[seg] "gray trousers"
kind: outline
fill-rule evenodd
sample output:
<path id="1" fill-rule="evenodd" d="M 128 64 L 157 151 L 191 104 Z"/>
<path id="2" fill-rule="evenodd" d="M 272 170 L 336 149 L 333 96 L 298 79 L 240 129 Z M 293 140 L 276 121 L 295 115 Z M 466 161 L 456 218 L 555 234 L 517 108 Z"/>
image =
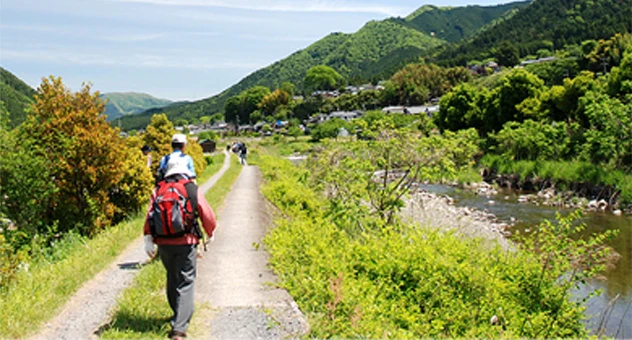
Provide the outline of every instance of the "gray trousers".
<path id="1" fill-rule="evenodd" d="M 167 273 L 167 280 L 166 291 L 169 304 L 174 313 L 171 322 L 172 330 L 185 333 L 193 314 L 194 306 L 194 283 L 196 275 L 197 245 L 169 245 L 165 246 L 159 246 L 158 253 Z"/>

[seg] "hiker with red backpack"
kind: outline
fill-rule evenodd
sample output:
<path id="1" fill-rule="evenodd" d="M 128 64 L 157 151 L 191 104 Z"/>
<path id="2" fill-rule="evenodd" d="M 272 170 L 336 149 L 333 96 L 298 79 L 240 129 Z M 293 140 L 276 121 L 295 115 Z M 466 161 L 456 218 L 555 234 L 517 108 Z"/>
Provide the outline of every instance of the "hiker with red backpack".
<path id="1" fill-rule="evenodd" d="M 157 253 L 165 268 L 167 275 L 167 296 L 169 304 L 174 314 L 170 321 L 172 329 L 168 337 L 174 339 L 184 338 L 194 310 L 194 281 L 196 276 L 197 250 L 200 239 L 205 246 L 202 227 L 211 240 L 217 224 L 214 214 L 203 194 L 192 180 L 191 171 L 183 157 L 176 155 L 177 162 L 171 162 L 167 159 L 165 172 L 152 193 L 149 208 L 144 226 L 144 240 L 146 253 L 151 259 Z M 201 229 L 198 219 L 203 223 Z M 174 136 L 173 141 L 181 137 Z"/>

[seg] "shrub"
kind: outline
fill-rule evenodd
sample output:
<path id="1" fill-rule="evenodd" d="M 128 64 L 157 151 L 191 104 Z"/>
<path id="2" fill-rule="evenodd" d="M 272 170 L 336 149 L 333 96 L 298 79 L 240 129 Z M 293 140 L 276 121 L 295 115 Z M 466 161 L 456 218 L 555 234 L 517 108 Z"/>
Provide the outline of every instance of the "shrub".
<path id="1" fill-rule="evenodd" d="M 107 123 L 103 114 L 105 105 L 101 100 L 98 92 L 92 93 L 89 85 L 84 85 L 78 93 L 71 93 L 63 84 L 60 78 L 51 77 L 44 80 L 38 89 L 32 115 L 19 127 L 17 132 L 21 142 L 28 141 L 27 145 L 33 146 L 34 150 L 40 151 L 45 161 L 41 171 L 46 172 L 50 175 L 49 179 L 57 190 L 50 197 L 46 209 L 43 225 L 52 225 L 55 221 L 59 221 L 59 231 L 63 232 L 77 228 L 83 234 L 93 234 L 110 225 L 117 209 L 129 207 L 117 207 L 109 196 L 126 175 L 122 170 L 141 168 L 142 164 L 126 165 L 127 160 L 131 162 L 125 149 L 125 143 L 119 133 Z"/>
<path id="2" fill-rule="evenodd" d="M 528 119 L 522 123 L 514 122 L 509 122 L 504 125 L 502 130 L 495 134 L 489 136 L 490 143 L 492 144 L 491 151 L 500 154 L 509 159 L 514 160 L 537 160 L 560 159 L 569 154 L 569 147 L 570 141 L 566 134 L 566 123 L 554 123 L 538 122 Z"/>

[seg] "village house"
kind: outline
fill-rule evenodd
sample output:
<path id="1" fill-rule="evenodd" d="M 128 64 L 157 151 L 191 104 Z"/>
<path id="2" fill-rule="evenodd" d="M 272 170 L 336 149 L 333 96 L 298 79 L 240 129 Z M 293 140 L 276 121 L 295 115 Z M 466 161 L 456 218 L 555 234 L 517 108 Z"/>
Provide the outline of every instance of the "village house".
<path id="1" fill-rule="evenodd" d="M 381 112 L 388 113 L 398 113 L 415 114 L 419 114 L 424 113 L 429 116 L 431 116 L 435 113 L 439 111 L 439 105 L 435 104 L 430 105 L 412 106 L 391 106 L 383 108 Z"/>
<path id="2" fill-rule="evenodd" d="M 339 118 L 348 121 L 361 117 L 363 113 L 359 111 L 349 111 L 351 112 L 345 111 L 337 111 L 331 113 L 327 116 L 327 120 L 330 120 L 335 118 Z"/>
<path id="3" fill-rule="evenodd" d="M 553 56 L 549 57 L 546 57 L 537 59 L 533 59 L 522 61 L 519 66 L 522 67 L 526 66 L 530 64 L 537 64 L 546 62 L 550 62 L 556 60 L 557 58 Z"/>
<path id="4" fill-rule="evenodd" d="M 216 150 L 216 142 L 212 140 L 208 139 L 203 139 L 199 144 L 202 148 L 204 153 L 214 153 Z"/>

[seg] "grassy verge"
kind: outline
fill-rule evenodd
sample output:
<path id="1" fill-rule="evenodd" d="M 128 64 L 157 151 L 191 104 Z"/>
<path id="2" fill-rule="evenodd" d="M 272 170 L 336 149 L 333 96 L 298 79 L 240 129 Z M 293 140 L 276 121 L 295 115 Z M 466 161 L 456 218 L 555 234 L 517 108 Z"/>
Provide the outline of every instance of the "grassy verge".
<path id="1" fill-rule="evenodd" d="M 502 174 L 514 174 L 519 175 L 522 179 L 529 177 L 547 179 L 555 181 L 557 187 L 567 187 L 573 183 L 589 183 L 594 185 L 611 186 L 615 188 L 621 192 L 620 197 L 621 203 L 626 204 L 632 204 L 632 175 L 626 173 L 622 171 L 609 169 L 596 165 L 584 162 L 537 161 L 510 161 L 501 156 L 491 155 L 486 155 L 481 160 L 480 164 L 490 168 Z"/>
<path id="2" fill-rule="evenodd" d="M 0 309 L 3 315 L 0 319 L 0 338 L 17 338 L 33 333 L 45 322 L 51 318 L 85 282 L 89 280 L 108 265 L 135 239 L 140 236 L 144 219 L 144 213 L 138 216 L 111 228 L 91 239 L 82 238 L 77 236 L 70 236 L 55 244 L 52 252 L 56 253 L 55 257 L 58 261 L 43 261 L 26 265 L 29 269 L 21 271 L 13 283 L 0 292 Z M 206 169 L 203 175 L 208 179 L 221 168 L 224 154 L 215 155 L 213 164 Z"/>
<path id="3" fill-rule="evenodd" d="M 205 183 L 212 175 L 218 172 L 221 168 L 223 164 L 225 158 L 225 154 L 220 151 L 211 157 L 212 161 L 207 167 L 203 173 L 198 177 L 198 183 L 201 184 Z"/>
<path id="4" fill-rule="evenodd" d="M 111 228 L 90 240 L 84 240 L 70 250 L 64 259 L 55 263 L 49 263 L 43 262 L 35 265 L 31 265 L 29 269 L 21 272 L 17 278 L 0 296 L 0 309 L 2 313 L 0 320 L 0 338 L 11 338 L 22 337 L 35 331 L 58 311 L 79 287 L 112 262 L 129 244 L 133 240 L 138 237 L 142 228 L 142 216 Z"/>
<path id="5" fill-rule="evenodd" d="M 142 269 L 132 285 L 124 291 L 119 299 L 112 321 L 100 335 L 105 338 L 164 338 L 170 328 L 169 321 L 172 314 L 167 302 L 165 292 L 165 271 L 160 261 L 155 261 Z M 231 158 L 231 165 L 229 169 L 215 185 L 205 196 L 210 205 L 217 212 L 233 184 L 239 175 L 242 167 L 234 154 Z M 198 313 L 204 306 L 196 305 L 196 313 L 189 332 L 192 336 L 202 331 L 200 324 L 195 318 L 204 313 Z"/>

